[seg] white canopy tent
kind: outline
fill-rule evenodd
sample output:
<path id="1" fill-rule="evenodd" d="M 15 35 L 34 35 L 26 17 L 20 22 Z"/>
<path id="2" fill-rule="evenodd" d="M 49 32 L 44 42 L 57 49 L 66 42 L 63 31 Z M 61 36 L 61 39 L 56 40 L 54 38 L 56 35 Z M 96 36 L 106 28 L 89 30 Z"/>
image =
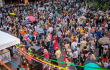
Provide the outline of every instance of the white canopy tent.
<path id="1" fill-rule="evenodd" d="M 6 48 L 10 47 L 16 44 L 19 44 L 20 43 L 20 39 L 13 36 L 7 33 L 0 31 L 0 50 L 2 50 Z"/>

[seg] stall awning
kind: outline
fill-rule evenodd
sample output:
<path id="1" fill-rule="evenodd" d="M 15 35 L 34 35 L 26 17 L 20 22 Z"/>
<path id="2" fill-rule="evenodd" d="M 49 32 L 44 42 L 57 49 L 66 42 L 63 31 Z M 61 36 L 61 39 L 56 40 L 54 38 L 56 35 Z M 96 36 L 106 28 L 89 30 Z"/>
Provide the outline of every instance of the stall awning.
<path id="1" fill-rule="evenodd" d="M 10 47 L 16 44 L 19 44 L 20 43 L 20 39 L 9 34 L 4 32 L 0 31 L 0 50 Z"/>

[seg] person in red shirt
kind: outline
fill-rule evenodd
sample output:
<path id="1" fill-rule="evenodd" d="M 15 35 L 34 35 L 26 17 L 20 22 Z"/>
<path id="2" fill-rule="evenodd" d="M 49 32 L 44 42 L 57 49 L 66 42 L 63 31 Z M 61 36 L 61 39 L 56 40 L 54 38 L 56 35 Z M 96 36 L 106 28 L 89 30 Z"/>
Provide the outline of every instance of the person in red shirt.
<path id="1" fill-rule="evenodd" d="M 59 19 L 58 22 L 58 24 L 62 21 Z"/>
<path id="2" fill-rule="evenodd" d="M 57 40 L 56 39 L 53 45 L 53 49 L 55 53 L 57 45 Z"/>
<path id="3" fill-rule="evenodd" d="M 102 59 L 105 63 L 108 59 L 108 56 L 107 58 L 106 54 L 104 54 Z"/>
<path id="4" fill-rule="evenodd" d="M 69 57 L 66 55 L 64 55 L 64 61 L 66 64 L 66 59 Z M 65 64 L 64 64 L 65 66 L 67 65 Z"/>
<path id="5" fill-rule="evenodd" d="M 49 54 L 47 50 L 48 49 L 44 49 L 44 54 L 41 56 L 45 56 L 43 57 L 48 58 L 46 59 L 43 60 L 45 61 L 49 61 L 47 60 L 49 57 Z"/>
<path id="6" fill-rule="evenodd" d="M 23 63 L 19 66 L 24 69 L 26 68 L 26 64 L 24 63 Z"/>

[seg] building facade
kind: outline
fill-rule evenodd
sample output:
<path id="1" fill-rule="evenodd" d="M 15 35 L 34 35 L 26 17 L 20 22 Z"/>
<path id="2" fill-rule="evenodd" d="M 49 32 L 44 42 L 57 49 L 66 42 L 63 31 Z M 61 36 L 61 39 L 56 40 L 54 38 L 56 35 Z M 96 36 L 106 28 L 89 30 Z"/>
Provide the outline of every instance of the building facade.
<path id="1" fill-rule="evenodd" d="M 19 4 L 17 3 L 21 4 L 20 3 L 24 4 L 28 2 L 29 1 L 31 0 L 0 0 L 0 6 L 3 6 L 3 4 Z"/>

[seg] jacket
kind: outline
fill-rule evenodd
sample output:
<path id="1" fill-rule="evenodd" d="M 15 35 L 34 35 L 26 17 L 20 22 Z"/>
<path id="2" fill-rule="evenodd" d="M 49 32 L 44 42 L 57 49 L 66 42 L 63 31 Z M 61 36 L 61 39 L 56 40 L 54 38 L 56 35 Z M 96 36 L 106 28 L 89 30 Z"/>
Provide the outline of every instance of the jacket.
<path id="1" fill-rule="evenodd" d="M 87 45 L 85 44 L 88 42 L 84 41 L 81 41 L 80 46 L 80 51 L 82 52 L 83 47 Z"/>
<path id="2" fill-rule="evenodd" d="M 63 43 L 63 38 L 61 37 L 59 42 L 62 43 Z"/>
<path id="3" fill-rule="evenodd" d="M 108 52 L 106 53 L 108 57 L 109 60 L 110 58 L 110 51 L 106 51 Z"/>
<path id="4" fill-rule="evenodd" d="M 57 41 L 55 41 L 53 45 L 53 50 L 56 50 L 57 45 Z"/>

